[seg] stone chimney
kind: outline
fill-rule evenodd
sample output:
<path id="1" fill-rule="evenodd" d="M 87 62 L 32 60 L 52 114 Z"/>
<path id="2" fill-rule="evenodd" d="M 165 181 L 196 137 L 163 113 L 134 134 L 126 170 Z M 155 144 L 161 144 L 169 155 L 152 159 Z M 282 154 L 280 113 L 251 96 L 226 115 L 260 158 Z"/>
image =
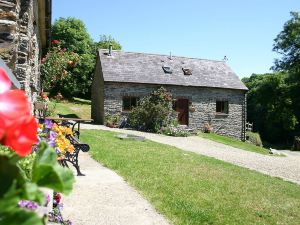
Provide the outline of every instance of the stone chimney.
<path id="1" fill-rule="evenodd" d="M 112 44 L 110 44 L 109 47 L 109 51 L 108 55 L 111 56 L 112 56 Z"/>

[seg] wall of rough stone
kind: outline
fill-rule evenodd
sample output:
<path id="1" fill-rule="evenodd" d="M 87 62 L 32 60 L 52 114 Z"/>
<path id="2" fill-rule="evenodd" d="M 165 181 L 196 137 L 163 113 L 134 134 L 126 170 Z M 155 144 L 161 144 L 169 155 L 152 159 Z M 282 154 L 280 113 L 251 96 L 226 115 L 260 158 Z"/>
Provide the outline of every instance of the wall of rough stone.
<path id="1" fill-rule="evenodd" d="M 25 90 L 31 102 L 35 99 L 39 85 L 39 68 L 40 44 L 37 23 L 38 8 L 36 0 L 0 0 L 0 56 L 12 70 L 21 84 L 21 88 Z"/>
<path id="2" fill-rule="evenodd" d="M 104 100 L 104 84 L 101 63 L 100 64 L 98 59 L 97 61 L 95 71 L 93 79 L 91 97 L 92 101 L 91 108 L 91 118 L 93 118 L 94 122 L 98 124 L 103 124 L 104 122 L 104 103 L 103 98 Z"/>
<path id="3" fill-rule="evenodd" d="M 190 100 L 192 104 L 191 107 L 195 108 L 194 112 L 189 111 L 189 127 L 202 130 L 205 123 L 210 123 L 216 133 L 233 137 L 240 139 L 244 139 L 244 131 L 243 133 L 245 119 L 242 111 L 245 110 L 245 91 L 225 89 L 193 87 L 173 86 L 165 86 L 172 94 L 174 98 L 185 98 Z M 103 117 L 106 113 L 113 114 L 118 113 L 122 114 L 122 100 L 123 96 L 132 96 L 141 97 L 149 94 L 154 90 L 160 87 L 159 85 L 153 85 L 117 83 L 106 82 L 104 86 L 104 97 L 100 100 L 104 102 L 104 114 L 100 116 Z M 216 100 L 225 100 L 229 102 L 229 113 L 226 115 L 222 115 L 216 114 Z"/>

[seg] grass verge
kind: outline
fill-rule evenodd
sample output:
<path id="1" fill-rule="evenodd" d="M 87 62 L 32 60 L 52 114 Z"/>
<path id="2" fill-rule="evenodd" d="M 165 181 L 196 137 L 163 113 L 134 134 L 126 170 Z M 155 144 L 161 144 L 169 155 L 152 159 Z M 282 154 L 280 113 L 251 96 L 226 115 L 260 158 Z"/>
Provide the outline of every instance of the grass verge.
<path id="1" fill-rule="evenodd" d="M 90 119 L 91 117 L 91 104 L 89 100 L 80 99 L 78 98 L 74 98 L 72 101 L 68 100 L 70 101 L 64 100 L 59 102 L 55 101 L 51 101 L 50 104 L 50 109 L 53 108 L 54 108 L 54 116 L 56 116 L 59 112 L 59 114 L 63 114 L 65 117 L 76 118 Z"/>
<path id="2" fill-rule="evenodd" d="M 223 136 L 213 133 L 205 133 L 201 132 L 197 134 L 203 138 L 204 138 L 221 143 L 227 145 L 241 149 L 245 150 L 262 154 L 267 155 L 269 155 L 269 150 L 265 148 L 257 146 L 253 144 L 245 142 L 243 142 L 233 138 L 225 136 Z"/>
<path id="3" fill-rule="evenodd" d="M 120 140 L 115 137 L 116 133 L 96 130 L 83 130 L 81 138 L 83 142 L 90 144 L 92 157 L 106 166 L 116 171 L 149 200 L 160 213 L 164 214 L 174 225 L 201 224 L 282 224 L 286 225 L 293 224 L 299 224 L 300 218 L 300 186 L 280 179 L 271 177 L 211 158 L 180 150 L 174 147 L 149 141 L 141 142 L 130 140 Z"/>

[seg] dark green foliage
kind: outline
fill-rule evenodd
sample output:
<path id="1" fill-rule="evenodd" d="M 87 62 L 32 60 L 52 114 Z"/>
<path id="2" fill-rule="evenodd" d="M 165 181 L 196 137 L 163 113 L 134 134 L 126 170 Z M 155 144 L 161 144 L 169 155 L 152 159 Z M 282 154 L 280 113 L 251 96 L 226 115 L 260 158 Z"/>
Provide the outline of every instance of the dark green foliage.
<path id="1" fill-rule="evenodd" d="M 157 90 L 152 92 L 150 95 L 143 98 L 139 101 L 139 106 L 133 108 L 129 115 L 130 125 L 138 129 L 141 129 L 147 131 L 154 132 L 158 132 L 162 126 L 169 123 L 170 118 L 169 118 L 172 111 L 172 95 L 164 88 L 162 87 Z"/>
<path id="2" fill-rule="evenodd" d="M 66 48 L 68 51 L 76 53 L 79 55 L 79 60 L 78 64 L 74 67 L 67 68 L 70 75 L 65 80 L 59 90 L 54 90 L 60 92 L 66 97 L 81 97 L 90 98 L 90 92 L 92 80 L 92 75 L 95 64 L 96 56 L 93 41 L 88 33 L 84 24 L 81 20 L 71 17 L 67 18 L 60 18 L 53 23 L 52 30 L 52 39 L 61 41 L 60 45 L 62 49 Z"/>
<path id="3" fill-rule="evenodd" d="M 283 29 L 278 35 L 274 41 L 275 41 L 273 50 L 282 55 L 282 59 L 276 59 L 274 69 L 280 71 L 286 71 L 288 74 L 287 84 L 289 85 L 290 96 L 293 102 L 293 108 L 294 112 L 298 119 L 300 119 L 300 58 L 300 16 L 298 12 L 291 12 L 291 16 L 292 18 L 285 23 Z"/>
<path id="4" fill-rule="evenodd" d="M 274 69 L 287 71 L 291 73 L 299 75 L 300 71 L 300 17 L 298 12 L 291 12 L 291 16 L 292 18 L 285 23 L 283 29 L 277 36 L 274 41 L 275 41 L 273 50 L 282 55 L 282 59 L 276 59 Z"/>
<path id="5" fill-rule="evenodd" d="M 93 42 L 90 36 L 87 31 L 84 23 L 80 20 L 73 17 L 63 18 L 62 17 L 57 20 L 56 20 L 52 26 L 51 35 L 52 33 L 52 40 L 58 40 L 61 42 L 61 46 L 62 48 L 66 48 L 70 51 L 76 52 L 76 53 L 80 54 L 91 53 L 93 49 Z"/>
<path id="6" fill-rule="evenodd" d="M 266 140 L 270 142 L 288 142 L 292 139 L 297 123 L 297 119 L 293 111 L 293 106 L 292 101 L 289 95 L 289 88 L 286 83 L 287 75 L 284 73 L 278 73 L 274 74 L 254 74 L 249 78 L 243 80 L 245 84 L 249 89 L 247 96 L 247 115 L 248 121 L 253 122 L 255 131 L 259 131 L 262 136 L 263 140 Z"/>
<path id="7" fill-rule="evenodd" d="M 40 144 L 36 159 L 34 162 L 32 170 L 32 181 L 39 185 L 39 186 L 46 187 L 50 188 L 58 192 L 62 192 L 68 194 L 71 192 L 74 180 L 73 174 L 71 170 L 63 167 L 57 163 L 57 156 L 56 152 L 52 149 L 48 148 L 48 146 L 44 143 Z"/>

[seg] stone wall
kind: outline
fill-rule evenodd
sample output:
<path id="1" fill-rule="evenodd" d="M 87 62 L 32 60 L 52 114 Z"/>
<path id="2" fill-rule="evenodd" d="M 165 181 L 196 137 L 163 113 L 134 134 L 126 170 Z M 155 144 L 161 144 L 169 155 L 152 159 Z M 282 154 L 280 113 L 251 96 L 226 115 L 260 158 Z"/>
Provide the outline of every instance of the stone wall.
<path id="1" fill-rule="evenodd" d="M 210 123 L 216 133 L 233 137 L 244 140 L 244 124 L 245 118 L 243 118 L 243 110 L 245 110 L 245 91 L 236 90 L 209 88 L 174 86 L 165 86 L 172 94 L 174 98 L 184 98 L 189 99 L 195 109 L 194 112 L 189 111 L 189 127 L 195 128 L 200 130 L 203 129 L 204 123 Z M 111 114 L 118 113 L 122 113 L 122 100 L 123 96 L 132 96 L 141 97 L 149 94 L 154 90 L 160 87 L 159 85 L 131 84 L 106 82 L 104 86 L 104 99 L 100 98 L 104 103 L 104 114 L 101 115 L 102 119 L 107 112 Z M 216 100 L 225 100 L 229 102 L 229 113 L 225 115 L 216 114 Z"/>
<path id="2" fill-rule="evenodd" d="M 25 90 L 30 100 L 33 101 L 37 94 L 37 90 L 39 87 L 39 69 L 40 47 L 38 23 L 38 19 L 37 17 L 38 13 L 37 0 L 0 0 L 0 56 L 12 70 L 21 84 L 21 88 Z"/>
<path id="3" fill-rule="evenodd" d="M 91 108 L 91 117 L 94 121 L 96 123 L 100 124 L 104 124 L 104 100 L 103 102 L 104 96 L 104 85 L 103 76 L 102 72 L 101 63 L 97 63 L 100 61 L 97 61 L 94 75 L 93 79 L 91 97 L 92 101 Z"/>

